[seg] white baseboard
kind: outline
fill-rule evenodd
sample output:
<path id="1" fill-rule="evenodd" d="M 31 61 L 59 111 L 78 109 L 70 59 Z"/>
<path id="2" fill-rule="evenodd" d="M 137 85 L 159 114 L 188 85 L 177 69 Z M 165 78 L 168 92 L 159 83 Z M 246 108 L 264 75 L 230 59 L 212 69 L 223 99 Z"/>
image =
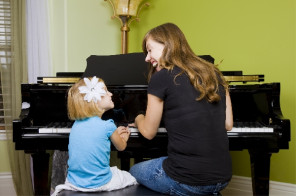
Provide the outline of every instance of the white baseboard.
<path id="1" fill-rule="evenodd" d="M 247 177 L 237 176 L 233 176 L 231 181 L 227 188 L 222 192 L 223 196 L 232 195 L 251 196 L 252 194 L 252 185 L 251 178 Z M 292 184 L 273 181 L 270 181 L 270 196 L 296 196 L 296 184 Z M 11 173 L 0 173 L 0 195 L 12 196 L 16 196 L 15 192 Z"/>
<path id="2" fill-rule="evenodd" d="M 252 182 L 250 177 L 234 176 L 233 176 L 231 181 L 228 186 L 223 192 L 225 192 L 226 193 L 222 195 L 233 195 L 234 192 L 239 193 L 237 192 L 244 193 L 239 195 L 252 195 Z M 270 181 L 270 186 L 269 195 L 272 196 L 296 196 L 296 184 L 285 183 L 273 181 Z"/>
<path id="3" fill-rule="evenodd" d="M 11 196 L 16 196 L 16 193 L 14 187 L 11 173 L 5 172 L 1 173 L 0 174 L 0 195 Z"/>

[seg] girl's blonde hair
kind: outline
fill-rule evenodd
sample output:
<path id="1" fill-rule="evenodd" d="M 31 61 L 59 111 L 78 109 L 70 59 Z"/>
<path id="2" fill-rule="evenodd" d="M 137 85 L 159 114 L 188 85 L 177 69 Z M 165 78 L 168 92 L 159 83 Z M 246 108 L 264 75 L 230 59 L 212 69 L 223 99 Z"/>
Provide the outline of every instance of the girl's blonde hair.
<path id="1" fill-rule="evenodd" d="M 81 79 L 76 83 L 69 89 L 68 94 L 67 101 L 68 115 L 71 120 L 76 120 L 83 119 L 88 117 L 97 116 L 102 116 L 104 112 L 104 110 L 99 108 L 97 103 L 92 100 L 89 102 L 86 101 L 88 100 L 84 100 L 84 96 L 86 95 L 79 92 L 79 88 L 80 86 L 84 86 L 86 85 L 83 79 Z M 98 82 L 105 82 L 100 78 L 99 78 Z M 91 80 L 91 76 L 89 79 Z"/>
<path id="2" fill-rule="evenodd" d="M 148 53 L 146 46 L 147 39 L 151 39 L 155 41 L 164 45 L 163 53 L 158 63 L 161 67 L 170 70 L 172 70 L 174 66 L 178 66 L 182 71 L 179 75 L 183 73 L 187 74 L 190 80 L 192 85 L 200 92 L 200 96 L 196 99 L 199 100 L 206 98 L 209 103 L 217 102 L 221 99 L 218 93 L 219 85 L 220 83 L 226 91 L 228 89 L 228 85 L 219 69 L 213 64 L 204 60 L 196 55 L 192 50 L 187 41 L 182 31 L 174 24 L 170 23 L 166 23 L 150 30 L 145 36 L 143 40 L 142 46 L 144 53 Z M 151 65 L 148 75 L 148 80 L 150 80 L 151 76 L 155 71 Z"/>

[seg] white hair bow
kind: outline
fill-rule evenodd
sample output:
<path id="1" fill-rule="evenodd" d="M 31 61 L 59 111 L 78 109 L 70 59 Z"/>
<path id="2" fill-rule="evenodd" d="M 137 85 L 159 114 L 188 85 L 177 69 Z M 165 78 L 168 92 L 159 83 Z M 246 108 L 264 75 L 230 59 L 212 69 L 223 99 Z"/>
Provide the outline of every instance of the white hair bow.
<path id="1" fill-rule="evenodd" d="M 98 78 L 97 78 L 94 76 L 91 80 L 91 82 L 88 78 L 84 78 L 84 83 L 85 81 L 86 86 L 83 86 L 79 87 L 79 92 L 82 94 L 87 94 L 84 96 L 84 100 L 87 100 L 89 103 L 92 99 L 93 100 L 96 102 L 101 100 L 101 97 L 106 95 L 106 91 L 104 88 L 105 86 L 103 82 L 98 82 Z"/>

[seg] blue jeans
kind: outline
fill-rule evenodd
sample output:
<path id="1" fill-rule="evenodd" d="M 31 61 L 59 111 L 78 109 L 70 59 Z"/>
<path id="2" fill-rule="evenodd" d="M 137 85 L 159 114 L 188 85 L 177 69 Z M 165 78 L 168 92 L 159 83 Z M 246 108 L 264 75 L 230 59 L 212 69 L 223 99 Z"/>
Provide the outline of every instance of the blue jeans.
<path id="1" fill-rule="evenodd" d="M 192 186 L 180 183 L 167 176 L 165 172 L 162 167 L 163 160 L 168 157 L 160 157 L 160 158 L 148 160 L 148 161 L 141 162 L 132 166 L 129 172 L 134 176 L 139 183 L 157 192 L 172 195 L 178 195 L 182 196 L 193 195 L 218 195 L 220 191 L 224 189 L 228 184 L 228 182 L 223 182 L 212 185 L 202 186 Z"/>

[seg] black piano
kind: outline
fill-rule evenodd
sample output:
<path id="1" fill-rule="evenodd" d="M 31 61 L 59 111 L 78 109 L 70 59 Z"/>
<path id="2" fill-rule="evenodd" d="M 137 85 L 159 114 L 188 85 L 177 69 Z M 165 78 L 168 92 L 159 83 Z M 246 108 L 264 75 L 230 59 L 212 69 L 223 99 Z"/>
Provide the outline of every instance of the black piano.
<path id="1" fill-rule="evenodd" d="M 13 120 L 13 138 L 16 150 L 22 150 L 32 155 L 34 178 L 35 195 L 49 195 L 50 183 L 50 177 L 49 150 L 58 150 L 67 151 L 69 133 L 73 122 L 68 119 L 66 104 L 67 89 L 81 77 L 96 76 L 104 78 L 109 91 L 113 92 L 114 109 L 105 113 L 102 118 L 107 119 L 112 118 L 118 126 L 130 124 L 140 111 L 145 111 L 147 98 L 146 90 L 147 86 L 146 78 L 147 74 L 147 65 L 144 61 L 144 56 L 141 52 L 122 55 L 100 56 L 91 55 L 87 60 L 87 66 L 84 73 L 57 73 L 57 77 L 39 77 L 37 84 L 22 84 L 22 109 L 19 119 Z M 270 158 L 273 153 L 278 153 L 280 149 L 288 149 L 290 138 L 290 121 L 283 118 L 280 106 L 280 83 L 262 83 L 264 75 L 243 75 L 241 71 L 233 72 L 223 72 L 225 78 L 230 82 L 236 82 L 230 85 L 230 93 L 232 101 L 234 118 L 234 128 L 228 134 L 231 151 L 240 151 L 246 148 L 250 154 L 253 195 L 269 195 L 269 184 Z M 165 128 L 161 125 L 157 136 L 152 140 L 147 140 L 141 136 L 136 128 L 131 128 L 132 132 L 126 150 L 118 153 L 121 163 L 121 169 L 128 170 L 130 166 L 130 158 L 134 158 L 135 162 L 141 161 L 145 158 L 152 158 L 166 155 L 167 137 Z M 209 56 L 201 56 L 210 61 L 214 60 Z"/>

